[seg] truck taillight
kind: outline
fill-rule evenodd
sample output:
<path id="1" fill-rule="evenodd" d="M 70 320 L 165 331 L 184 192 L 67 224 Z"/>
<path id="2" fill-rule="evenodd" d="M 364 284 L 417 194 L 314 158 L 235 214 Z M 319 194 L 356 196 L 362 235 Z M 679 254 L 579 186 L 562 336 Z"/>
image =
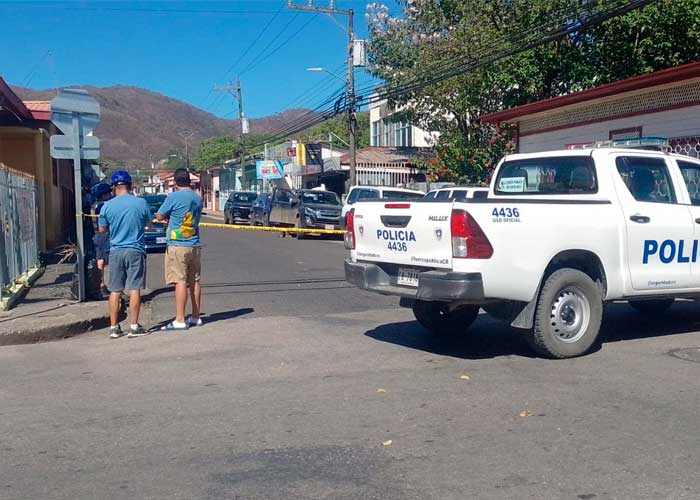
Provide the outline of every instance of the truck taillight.
<path id="1" fill-rule="evenodd" d="M 351 209 L 346 216 L 346 232 L 344 236 L 344 245 L 346 249 L 351 250 L 355 249 L 355 239 L 354 216 L 354 209 Z"/>
<path id="2" fill-rule="evenodd" d="M 463 258 L 486 259 L 490 258 L 493 253 L 493 249 L 488 239 L 476 221 L 464 210 L 453 210 L 451 216 L 451 230 L 452 252 L 454 258 Z"/>

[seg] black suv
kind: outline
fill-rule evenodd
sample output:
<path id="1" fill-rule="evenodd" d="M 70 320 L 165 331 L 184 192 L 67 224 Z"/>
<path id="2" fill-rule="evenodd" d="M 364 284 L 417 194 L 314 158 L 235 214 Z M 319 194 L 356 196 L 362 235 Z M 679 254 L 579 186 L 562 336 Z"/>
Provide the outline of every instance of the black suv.
<path id="1" fill-rule="evenodd" d="M 224 206 L 224 224 L 230 224 L 243 223 L 248 224 L 250 221 L 250 216 L 251 208 L 258 195 L 254 192 L 234 191 L 229 197 Z"/>

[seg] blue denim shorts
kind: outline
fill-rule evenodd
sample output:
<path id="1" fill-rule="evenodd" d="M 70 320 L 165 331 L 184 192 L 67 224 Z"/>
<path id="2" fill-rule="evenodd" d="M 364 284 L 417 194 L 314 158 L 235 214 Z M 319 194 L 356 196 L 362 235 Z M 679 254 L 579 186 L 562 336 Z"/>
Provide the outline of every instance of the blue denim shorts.
<path id="1" fill-rule="evenodd" d="M 127 292 L 145 289 L 146 283 L 146 256 L 143 252 L 133 249 L 112 249 L 109 256 L 109 271 L 106 286 L 110 292 Z"/>

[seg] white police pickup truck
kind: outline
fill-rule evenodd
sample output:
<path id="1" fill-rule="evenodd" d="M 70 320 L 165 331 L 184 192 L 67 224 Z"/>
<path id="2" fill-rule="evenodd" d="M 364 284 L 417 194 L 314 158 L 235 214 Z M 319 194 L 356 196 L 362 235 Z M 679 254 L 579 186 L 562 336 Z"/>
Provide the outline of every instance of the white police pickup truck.
<path id="1" fill-rule="evenodd" d="M 677 297 L 700 298 L 700 160 L 656 151 L 614 147 L 594 148 L 507 156 L 497 165 L 487 198 L 451 201 L 359 202 L 348 215 L 345 245 L 352 251 L 345 263 L 346 280 L 363 289 L 401 297 L 401 304 L 412 308 L 419 323 L 437 335 L 462 332 L 475 320 L 480 308 L 526 331 L 534 349 L 542 355 L 561 359 L 585 354 L 597 340 L 605 302 L 625 300 L 644 313 L 663 313 Z"/>

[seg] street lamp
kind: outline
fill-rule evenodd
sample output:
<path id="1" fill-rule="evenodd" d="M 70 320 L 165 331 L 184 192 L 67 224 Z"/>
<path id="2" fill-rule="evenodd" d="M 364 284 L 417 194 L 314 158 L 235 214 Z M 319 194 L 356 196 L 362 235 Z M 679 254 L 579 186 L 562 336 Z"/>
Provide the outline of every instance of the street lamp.
<path id="1" fill-rule="evenodd" d="M 346 81 L 347 80 L 334 73 L 322 67 L 310 67 L 312 68 L 307 68 L 306 71 L 313 72 L 324 72 L 328 74 L 345 83 Z"/>

